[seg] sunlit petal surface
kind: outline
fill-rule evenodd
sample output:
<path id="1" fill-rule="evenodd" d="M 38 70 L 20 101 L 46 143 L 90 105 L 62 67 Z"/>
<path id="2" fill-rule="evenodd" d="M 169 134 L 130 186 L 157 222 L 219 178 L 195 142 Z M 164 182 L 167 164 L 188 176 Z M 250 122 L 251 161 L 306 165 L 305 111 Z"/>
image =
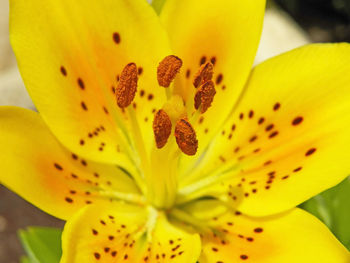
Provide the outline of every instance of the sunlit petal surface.
<path id="1" fill-rule="evenodd" d="M 214 66 L 214 74 L 213 78 L 216 88 L 216 93 L 212 106 L 194 124 L 200 141 L 198 153 L 203 151 L 210 140 L 217 131 L 232 109 L 242 89 L 251 69 L 260 38 L 265 7 L 265 0 L 251 0 L 243 1 L 221 0 L 217 1 L 205 0 L 167 0 L 160 15 L 161 20 L 168 32 L 172 48 L 176 55 L 182 58 L 184 63 L 183 68 L 175 84 L 175 92 L 180 94 L 187 101 L 187 106 L 191 108 L 195 90 L 192 83 L 195 75 L 202 64 L 210 61 Z M 188 164 L 193 162 L 194 158 L 185 158 L 180 169 L 186 169 Z"/>
<path id="2" fill-rule="evenodd" d="M 350 169 L 348 146 L 350 142 L 350 81 L 349 74 L 350 48 L 348 44 L 309 45 L 269 60 L 251 70 L 261 31 L 265 6 L 265 0 L 228 1 L 167 0 L 159 18 L 145 0 L 60 1 L 12 0 L 11 5 L 11 40 L 24 81 L 40 113 L 11 107 L 0 108 L 1 183 L 50 214 L 68 221 L 63 232 L 63 255 L 60 263 L 101 262 L 185 262 L 193 263 L 262 262 L 324 262 L 347 263 L 350 259 L 349 253 L 319 221 L 294 207 L 314 195 L 336 184 L 346 177 Z"/>
<path id="3" fill-rule="evenodd" d="M 0 107 L 0 143 L 1 147 L 0 156 L 3 172 L 0 173 L 0 182 L 9 188 L 45 211 L 61 219 L 68 219 L 79 209 L 87 204 L 96 203 L 111 203 L 118 200 L 114 192 L 122 193 L 128 196 L 139 195 L 139 190 L 133 180 L 120 169 L 114 166 L 88 161 L 71 152 L 67 151 L 57 140 L 49 130 L 38 114 L 32 111 L 15 107 Z"/>
<path id="4" fill-rule="evenodd" d="M 257 215 L 267 215 L 289 209 L 316 194 L 338 183 L 347 176 L 350 166 L 349 160 L 350 154 L 348 147 L 350 140 L 349 134 L 350 130 L 349 107 L 350 96 L 349 87 L 350 79 L 348 73 L 350 48 L 348 44 L 331 44 L 327 45 L 310 45 L 269 60 L 254 69 L 240 101 L 234 112 L 214 141 L 197 174 L 192 174 L 192 179 L 196 178 L 205 182 L 208 187 L 207 192 L 202 189 L 200 195 L 213 192 L 248 214 Z M 206 174 L 210 176 L 203 179 Z"/>
<path id="5" fill-rule="evenodd" d="M 120 204 L 116 204 L 107 206 L 91 206 L 78 213 L 66 226 L 63 235 L 63 248 L 64 252 L 61 263 L 80 262 L 177 262 L 195 262 L 200 253 L 200 240 L 198 234 L 189 234 L 168 223 L 162 215 L 148 216 L 149 211 L 138 207 Z M 149 237 L 147 233 L 148 227 L 152 227 L 153 235 Z"/>
<path id="6" fill-rule="evenodd" d="M 115 107 L 115 89 L 118 84 L 119 75 L 126 64 L 133 62 L 139 67 L 139 93 L 134 102 L 139 122 L 143 128 L 145 141 L 152 142 L 153 136 L 151 126 L 154 109 L 161 107 L 165 100 L 164 89 L 157 88 L 156 69 L 159 61 L 170 53 L 166 35 L 151 7 L 144 1 L 112 1 L 108 0 L 96 1 L 58 1 L 50 0 L 45 2 L 39 1 L 10 1 L 10 37 L 24 82 L 36 106 L 55 135 L 70 149 L 83 156 L 97 161 L 113 163 L 129 167 L 130 162 L 126 155 L 130 135 L 123 120 L 127 117 L 119 108 Z"/>
<path id="7" fill-rule="evenodd" d="M 227 262 L 237 263 L 242 262 L 252 262 L 263 263 L 284 262 L 288 263 L 301 262 L 318 262 L 322 263 L 335 262 L 344 263 L 348 262 L 349 258 L 347 250 L 341 245 L 336 240 L 329 230 L 316 219 L 303 210 L 297 209 L 279 216 L 264 218 L 252 218 L 242 215 L 233 213 L 222 216 L 212 221 L 212 224 L 217 226 L 219 230 L 216 236 L 209 234 L 204 236 L 202 240 L 203 252 L 199 261 L 200 263 Z"/>

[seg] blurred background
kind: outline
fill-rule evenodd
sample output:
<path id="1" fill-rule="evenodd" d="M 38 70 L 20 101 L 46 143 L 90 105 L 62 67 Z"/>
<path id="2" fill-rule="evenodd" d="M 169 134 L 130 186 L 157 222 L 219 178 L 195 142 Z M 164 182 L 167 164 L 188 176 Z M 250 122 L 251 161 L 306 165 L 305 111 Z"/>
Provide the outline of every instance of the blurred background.
<path id="1" fill-rule="evenodd" d="M 350 0 L 276 0 L 275 2 L 289 14 L 308 34 L 311 40 L 317 42 L 335 42 L 350 41 L 350 28 L 349 24 L 350 14 Z"/>
<path id="2" fill-rule="evenodd" d="M 350 41 L 350 0 L 276 0 L 269 1 L 264 24 L 263 34 L 256 61 L 258 63 L 270 57 L 302 45 L 312 42 L 333 42 Z M 17 263 L 24 252 L 16 234 L 18 229 L 22 229 L 28 226 L 48 226 L 63 227 L 63 222 L 45 214 L 0 185 L 0 262 Z M 15 105 L 35 109 L 24 87 L 17 69 L 15 59 L 10 47 L 8 37 L 8 0 L 0 0 L 0 105 Z M 319 216 L 344 243 L 344 232 L 349 231 L 340 227 L 340 221 L 344 221 L 347 217 L 343 214 L 338 221 L 331 216 L 329 211 L 333 209 L 333 213 L 338 213 L 344 202 L 339 207 L 339 202 L 333 203 L 337 199 L 341 190 L 336 189 L 314 198 L 304 205 L 308 210 Z M 342 197 L 347 203 L 348 197 L 343 194 L 349 192 L 350 186 L 342 184 Z M 320 205 L 325 206 L 321 209 L 316 208 Z M 350 211 L 348 204 L 344 208 Z"/>

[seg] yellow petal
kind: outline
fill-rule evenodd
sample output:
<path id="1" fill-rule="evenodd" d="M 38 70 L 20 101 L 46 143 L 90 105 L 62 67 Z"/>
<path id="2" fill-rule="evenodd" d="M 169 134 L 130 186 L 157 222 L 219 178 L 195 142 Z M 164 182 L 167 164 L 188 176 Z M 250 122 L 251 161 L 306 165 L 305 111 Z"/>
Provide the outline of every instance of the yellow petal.
<path id="1" fill-rule="evenodd" d="M 216 191 L 225 190 L 225 198 L 230 199 L 238 209 L 251 215 L 266 215 L 279 212 L 291 208 L 324 190 L 337 184 L 350 173 L 350 151 L 348 146 L 350 142 L 350 72 L 350 44 L 319 44 L 304 47 L 269 60 L 254 69 L 243 95 L 234 113 L 217 137 L 203 162 L 203 166 L 195 177 L 209 175 L 205 180 L 216 177 Z"/>
<path id="2" fill-rule="evenodd" d="M 67 222 L 62 237 L 62 245 L 63 253 L 60 263 L 97 262 L 117 262 L 122 260 L 126 260 L 130 262 L 136 262 L 140 259 L 145 248 L 145 237 L 142 235 L 147 218 L 147 211 L 139 207 L 117 203 L 106 206 L 91 205 L 83 209 Z"/>
<path id="3" fill-rule="evenodd" d="M 63 233 L 63 255 L 60 263 L 97 262 L 133 262 L 137 263 L 152 262 L 185 262 L 194 263 L 198 259 L 200 251 L 200 240 L 198 235 L 191 235 L 184 232 L 169 224 L 163 216 L 158 217 L 154 223 L 152 219 L 147 221 L 148 214 L 147 210 L 134 206 L 119 204 L 105 206 L 90 206 L 80 212 L 68 222 Z M 153 230 L 153 234 L 148 236 L 146 230 Z M 148 228 L 153 225 L 155 229 Z"/>
<path id="4" fill-rule="evenodd" d="M 157 16 L 147 2 L 142 0 L 122 0 L 118 1 L 108 0 L 97 1 L 85 0 L 71 1 L 67 0 L 59 1 L 51 0 L 43 2 L 38 0 L 31 1 L 17 0 L 11 2 L 10 10 L 11 40 L 25 84 L 35 104 L 52 131 L 66 147 L 83 156 L 97 161 L 121 164 L 126 157 L 123 153 L 129 145 L 129 136 L 122 111 L 117 107 L 114 95 L 118 77 L 125 65 L 131 62 L 137 63 L 139 74 L 139 83 L 135 101 L 137 117 L 143 128 L 144 138 L 153 138 L 152 123 L 153 115 L 152 111 L 161 107 L 165 98 L 165 90 L 157 87 L 156 69 L 159 61 L 169 53 L 167 37 L 160 25 Z M 102 142 L 105 146 L 101 147 Z"/>
<path id="5" fill-rule="evenodd" d="M 185 205 L 181 206 L 181 209 L 188 214 L 190 214 L 194 217 L 205 221 L 210 220 L 213 218 L 226 213 L 229 209 L 229 208 L 225 203 L 215 199 L 199 199 L 201 200 L 196 200 L 192 202 L 186 203 Z"/>
<path id="6" fill-rule="evenodd" d="M 132 179 L 118 168 L 114 166 L 98 164 L 81 158 L 77 155 L 68 151 L 62 147 L 48 129 L 38 114 L 32 111 L 14 107 L 0 107 L 0 114 L 0 164 L 2 168 L 0 175 L 0 182 L 36 206 L 52 215 L 62 219 L 67 219 L 79 209 L 87 204 L 94 203 L 110 203 L 119 198 L 110 193 L 114 191 L 129 196 L 138 196 L 139 191 Z"/>
<path id="7" fill-rule="evenodd" d="M 347 263 L 350 259 L 350 254 L 325 226 L 313 216 L 302 210 L 295 209 L 291 211 L 277 216 L 261 218 L 253 218 L 238 214 L 232 213 L 216 218 L 210 222 L 216 230 L 216 235 L 208 234 L 204 235 L 202 239 L 203 251 L 198 263 L 228 262 L 233 263 L 253 262 L 256 263 L 274 263 L 278 262 L 289 263 L 302 262 L 337 263 Z"/>
<path id="8" fill-rule="evenodd" d="M 178 78 L 175 83 L 175 92 L 180 94 L 187 100 L 186 104 L 189 108 L 190 113 L 194 112 L 193 100 L 196 90 L 192 84 L 194 77 L 202 63 L 210 61 L 214 64 L 214 73 L 213 80 L 216 85 L 216 93 L 212 105 L 199 121 L 193 124 L 196 131 L 199 142 L 198 154 L 202 151 L 231 111 L 242 89 L 251 69 L 260 37 L 266 0 L 247 0 L 243 1 L 235 0 L 221 0 L 217 1 L 205 0 L 167 0 L 160 15 L 161 20 L 168 32 L 173 50 L 183 61 L 183 66 Z M 193 156 L 186 158 L 193 160 Z"/>
<path id="9" fill-rule="evenodd" d="M 153 234 L 152 249 L 153 253 L 150 254 L 150 262 L 160 262 L 164 263 L 168 262 L 181 263 L 185 262 L 192 263 L 196 263 L 200 255 L 201 251 L 201 245 L 200 238 L 198 234 L 188 233 L 183 230 L 178 226 L 176 226 L 168 222 L 166 218 L 162 214 L 158 218 L 154 233 Z"/>

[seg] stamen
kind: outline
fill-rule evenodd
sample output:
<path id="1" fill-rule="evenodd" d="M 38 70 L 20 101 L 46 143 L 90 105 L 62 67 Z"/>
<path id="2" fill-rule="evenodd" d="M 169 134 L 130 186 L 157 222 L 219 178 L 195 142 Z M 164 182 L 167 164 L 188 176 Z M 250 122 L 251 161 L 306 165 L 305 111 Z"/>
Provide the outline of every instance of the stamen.
<path id="1" fill-rule="evenodd" d="M 158 82 L 160 86 L 168 88 L 173 80 L 180 70 L 182 66 L 182 60 L 174 55 L 172 55 L 165 57 L 159 64 L 159 65 L 157 69 L 157 76 Z"/>
<path id="2" fill-rule="evenodd" d="M 128 63 L 124 68 L 120 76 L 120 80 L 116 90 L 116 93 L 117 103 L 120 108 L 125 108 L 129 106 L 133 100 L 135 96 L 137 88 L 138 74 L 138 72 L 137 67 L 135 63 Z"/>
<path id="3" fill-rule="evenodd" d="M 178 146 L 181 150 L 184 153 L 188 155 L 195 155 L 197 151 L 198 147 L 198 140 L 197 140 L 195 131 L 191 124 L 190 124 L 186 118 L 181 118 L 183 119 L 178 120 L 176 124 L 175 131 L 176 143 L 177 141 Z"/>
<path id="4" fill-rule="evenodd" d="M 196 93 L 194 99 L 194 105 L 196 110 L 198 110 L 201 105 L 201 112 L 202 114 L 206 112 L 209 107 L 210 107 L 216 93 L 215 86 L 212 80 L 208 81 L 201 86 Z"/>
<path id="5" fill-rule="evenodd" d="M 153 128 L 156 144 L 158 149 L 164 147 L 171 133 L 172 125 L 171 121 L 167 113 L 163 110 L 159 110 L 155 115 L 153 123 Z"/>
<path id="6" fill-rule="evenodd" d="M 208 81 L 212 79 L 213 75 L 213 64 L 209 62 L 207 63 L 202 65 L 199 70 L 196 74 L 194 78 L 193 84 L 195 88 L 197 88 L 202 85 Z"/>

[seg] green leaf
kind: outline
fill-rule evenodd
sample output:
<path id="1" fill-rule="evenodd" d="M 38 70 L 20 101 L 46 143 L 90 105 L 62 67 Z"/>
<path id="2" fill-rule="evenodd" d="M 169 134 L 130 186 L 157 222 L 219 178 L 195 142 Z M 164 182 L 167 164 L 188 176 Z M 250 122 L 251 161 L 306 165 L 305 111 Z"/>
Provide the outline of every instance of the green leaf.
<path id="1" fill-rule="evenodd" d="M 34 262 L 30 260 L 30 258 L 23 256 L 22 258 L 21 256 L 20 263 L 34 263 Z"/>
<path id="2" fill-rule="evenodd" d="M 22 258 L 20 263 L 59 263 L 61 256 L 62 252 L 61 245 L 61 238 L 62 230 L 54 228 L 40 227 L 30 227 L 25 230 L 19 230 L 18 234 L 24 248 L 28 256 L 27 258 Z"/>
<path id="3" fill-rule="evenodd" d="M 164 5 L 166 0 L 153 0 L 151 6 L 152 4 L 152 6 L 158 15 L 160 14 L 162 9 Z"/>
<path id="4" fill-rule="evenodd" d="M 306 202 L 301 205 L 302 208 L 308 211 L 313 214 L 326 224 L 329 228 L 340 241 L 350 250 L 350 207 L 349 203 L 350 199 L 350 176 L 341 183 L 334 187 L 312 198 Z"/>

